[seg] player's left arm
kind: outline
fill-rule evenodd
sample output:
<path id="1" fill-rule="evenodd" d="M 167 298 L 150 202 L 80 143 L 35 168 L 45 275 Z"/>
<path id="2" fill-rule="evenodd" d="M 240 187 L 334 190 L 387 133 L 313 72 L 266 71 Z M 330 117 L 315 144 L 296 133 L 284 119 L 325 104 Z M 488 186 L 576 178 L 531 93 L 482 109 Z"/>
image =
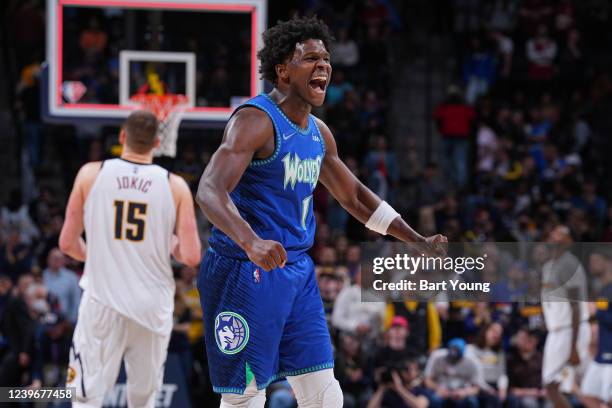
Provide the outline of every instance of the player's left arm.
<path id="1" fill-rule="evenodd" d="M 347 167 L 338 156 L 337 147 L 331 131 L 321 120 L 317 119 L 317 123 L 325 143 L 326 151 L 320 175 L 320 180 L 338 202 L 352 215 L 367 226 L 375 212 L 380 212 L 386 204 L 357 178 Z M 404 221 L 399 214 L 396 214 L 386 230 L 387 233 L 404 242 L 445 242 L 446 238 L 441 235 L 437 235 L 427 238 L 419 234 Z"/>
<path id="2" fill-rule="evenodd" d="M 76 177 L 68 202 L 66 210 L 64 223 L 59 238 L 59 247 L 62 252 L 79 261 L 84 263 L 86 256 L 86 244 L 82 236 L 84 230 L 83 209 L 87 193 L 100 169 L 100 162 L 92 162 L 84 165 L 79 171 Z"/>

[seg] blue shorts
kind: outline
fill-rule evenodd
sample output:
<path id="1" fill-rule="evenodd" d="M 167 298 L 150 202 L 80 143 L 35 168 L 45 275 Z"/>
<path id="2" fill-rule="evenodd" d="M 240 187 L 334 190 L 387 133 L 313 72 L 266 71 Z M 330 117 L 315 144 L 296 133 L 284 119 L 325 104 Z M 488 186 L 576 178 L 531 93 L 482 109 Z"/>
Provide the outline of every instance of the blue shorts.
<path id="1" fill-rule="evenodd" d="M 203 311 L 206 349 L 214 392 L 242 394 L 254 376 L 258 389 L 265 389 L 270 383 L 284 378 L 333 367 L 333 354 L 323 306 L 315 276 L 313 262 L 307 254 L 282 268 L 266 272 L 248 260 L 236 259 L 223 256 L 209 249 L 203 259 L 198 278 L 198 287 Z"/>

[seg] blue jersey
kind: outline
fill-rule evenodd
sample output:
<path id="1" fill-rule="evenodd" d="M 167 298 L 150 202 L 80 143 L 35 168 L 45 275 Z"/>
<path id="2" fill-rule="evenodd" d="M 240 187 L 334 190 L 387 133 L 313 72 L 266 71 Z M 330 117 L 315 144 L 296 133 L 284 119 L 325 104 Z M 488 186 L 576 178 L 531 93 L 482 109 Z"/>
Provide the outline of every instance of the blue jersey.
<path id="1" fill-rule="evenodd" d="M 596 301 L 597 309 L 596 316 L 599 326 L 598 352 L 595 358 L 595 361 L 601 364 L 612 364 L 612 282 L 602 289 L 600 295 L 600 300 Z"/>
<path id="2" fill-rule="evenodd" d="M 230 196 L 242 217 L 260 238 L 278 241 L 287 251 L 289 263 L 295 261 L 312 246 L 315 232 L 315 219 L 313 213 L 312 195 L 318 179 L 325 152 L 324 141 L 313 116 L 309 115 L 307 128 L 303 129 L 288 119 L 277 104 L 266 94 L 260 94 L 239 107 L 234 113 L 243 107 L 252 106 L 265 112 L 273 123 L 275 143 L 275 149 L 270 157 L 262 160 L 254 159 L 247 168 Z M 220 229 L 213 227 L 209 243 L 211 247 L 221 255 L 236 258 L 247 258 L 243 250 Z M 247 133 L 241 137 L 250 137 Z"/>

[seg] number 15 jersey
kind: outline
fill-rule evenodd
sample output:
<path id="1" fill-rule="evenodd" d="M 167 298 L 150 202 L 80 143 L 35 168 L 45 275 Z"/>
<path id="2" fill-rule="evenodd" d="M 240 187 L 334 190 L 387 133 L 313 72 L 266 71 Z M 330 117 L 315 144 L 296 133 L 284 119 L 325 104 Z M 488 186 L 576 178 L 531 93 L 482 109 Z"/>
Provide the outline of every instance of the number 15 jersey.
<path id="1" fill-rule="evenodd" d="M 171 332 L 175 287 L 170 260 L 172 236 L 175 228 L 176 209 L 167 171 L 159 166 L 152 164 L 140 164 L 121 159 L 112 159 L 104 162 L 84 204 L 84 222 L 87 245 L 87 251 L 84 274 L 80 286 L 96 300 L 133 320 L 152 331 L 165 335 Z"/>

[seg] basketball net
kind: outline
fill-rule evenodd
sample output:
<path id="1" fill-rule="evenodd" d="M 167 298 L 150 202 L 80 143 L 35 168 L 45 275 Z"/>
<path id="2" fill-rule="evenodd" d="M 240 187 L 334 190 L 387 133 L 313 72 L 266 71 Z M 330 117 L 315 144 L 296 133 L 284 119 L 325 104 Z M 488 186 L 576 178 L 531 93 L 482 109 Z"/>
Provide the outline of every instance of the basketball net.
<path id="1" fill-rule="evenodd" d="M 158 136 L 160 140 L 160 145 L 154 152 L 154 156 L 164 156 L 175 157 L 179 126 L 184 113 L 188 106 L 188 99 L 185 95 L 177 94 L 172 94 L 138 93 L 129 98 L 142 109 L 152 112 L 157 118 L 159 123 Z"/>

